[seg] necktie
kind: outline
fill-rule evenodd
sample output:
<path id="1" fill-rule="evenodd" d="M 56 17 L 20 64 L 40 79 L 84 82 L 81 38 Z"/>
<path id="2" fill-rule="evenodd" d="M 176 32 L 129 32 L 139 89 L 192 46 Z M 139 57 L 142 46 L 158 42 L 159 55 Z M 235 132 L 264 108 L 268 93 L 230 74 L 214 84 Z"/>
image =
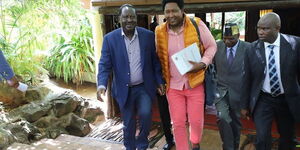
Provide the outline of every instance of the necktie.
<path id="1" fill-rule="evenodd" d="M 234 57 L 233 53 L 233 49 L 231 47 L 229 50 L 228 62 L 230 66 L 231 65 L 233 61 Z"/>
<path id="2" fill-rule="evenodd" d="M 268 59 L 269 60 L 268 67 L 269 72 L 270 86 L 271 95 L 275 97 L 276 96 L 278 96 L 281 92 L 279 83 L 279 79 L 277 70 L 275 60 L 274 50 L 273 52 L 274 45 L 269 45 L 268 48 L 270 49 L 270 53 Z"/>

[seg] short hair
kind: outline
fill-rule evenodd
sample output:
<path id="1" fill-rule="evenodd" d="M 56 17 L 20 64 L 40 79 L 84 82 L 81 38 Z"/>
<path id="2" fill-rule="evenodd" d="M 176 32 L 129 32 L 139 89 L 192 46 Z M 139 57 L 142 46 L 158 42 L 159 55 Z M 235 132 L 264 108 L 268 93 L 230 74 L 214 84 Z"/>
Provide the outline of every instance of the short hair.
<path id="1" fill-rule="evenodd" d="M 223 35 L 226 36 L 232 36 L 238 34 L 239 34 L 239 29 L 237 24 L 235 23 L 226 23 L 224 27 L 224 31 Z"/>
<path id="2" fill-rule="evenodd" d="M 162 4 L 163 12 L 165 10 L 165 6 L 168 2 L 169 3 L 173 2 L 177 4 L 180 9 L 183 9 L 184 7 L 184 0 L 162 0 Z"/>
<path id="3" fill-rule="evenodd" d="M 134 9 L 135 10 L 134 6 L 130 4 L 123 4 L 119 9 L 119 17 L 121 15 L 123 7 L 124 8 L 125 7 L 129 7 Z"/>

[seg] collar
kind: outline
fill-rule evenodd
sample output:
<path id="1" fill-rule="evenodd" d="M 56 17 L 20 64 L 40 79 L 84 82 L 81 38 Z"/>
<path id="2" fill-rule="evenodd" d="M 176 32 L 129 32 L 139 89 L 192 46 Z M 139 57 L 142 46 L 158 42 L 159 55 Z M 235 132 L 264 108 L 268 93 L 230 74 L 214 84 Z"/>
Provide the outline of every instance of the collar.
<path id="1" fill-rule="evenodd" d="M 226 47 L 227 51 L 230 51 L 228 50 L 232 48 L 234 53 L 236 51 L 238 46 L 240 42 L 240 40 L 238 40 L 238 42 L 232 47 Z"/>
<path id="2" fill-rule="evenodd" d="M 135 29 L 134 34 L 132 39 L 133 39 L 137 36 L 138 36 L 137 28 L 135 26 Z M 121 35 L 124 37 L 128 38 L 125 34 L 122 27 L 121 28 Z"/>

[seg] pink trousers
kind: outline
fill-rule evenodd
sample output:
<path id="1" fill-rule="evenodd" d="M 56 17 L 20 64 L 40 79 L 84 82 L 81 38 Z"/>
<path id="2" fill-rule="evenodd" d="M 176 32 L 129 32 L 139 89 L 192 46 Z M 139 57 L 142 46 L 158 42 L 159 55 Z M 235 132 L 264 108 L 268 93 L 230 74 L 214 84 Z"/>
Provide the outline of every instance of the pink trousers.
<path id="1" fill-rule="evenodd" d="M 189 150 L 188 136 L 187 131 L 187 125 L 189 125 L 189 135 L 190 135 L 189 139 L 191 143 L 196 144 L 200 142 L 202 137 L 203 128 L 204 120 L 204 88 L 202 84 L 201 85 L 191 89 L 182 90 L 168 89 L 167 95 L 169 106 L 170 113 L 173 124 L 173 131 L 175 139 L 176 146 L 176 150 Z"/>

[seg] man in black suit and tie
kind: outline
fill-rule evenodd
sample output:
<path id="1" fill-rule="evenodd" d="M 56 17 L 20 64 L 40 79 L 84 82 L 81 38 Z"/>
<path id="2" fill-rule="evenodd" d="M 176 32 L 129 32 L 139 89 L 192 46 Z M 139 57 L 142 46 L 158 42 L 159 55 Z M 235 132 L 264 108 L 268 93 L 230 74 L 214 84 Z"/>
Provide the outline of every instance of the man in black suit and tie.
<path id="1" fill-rule="evenodd" d="M 216 68 L 217 76 L 217 84 L 216 97 L 214 101 L 217 111 L 217 122 L 223 144 L 223 150 L 239 150 L 240 134 L 241 125 L 240 118 L 240 112 L 241 90 L 243 70 L 243 65 L 244 57 L 246 50 L 250 45 L 250 43 L 239 40 L 239 30 L 237 24 L 233 23 L 227 23 L 224 30 L 223 37 L 222 41 L 217 42 L 218 49 L 214 58 L 214 63 Z"/>
<path id="2" fill-rule="evenodd" d="M 295 136 L 295 122 L 300 122 L 300 87 L 299 83 L 300 67 L 300 38 L 298 37 L 279 33 L 281 25 L 280 17 L 275 13 L 269 13 L 260 18 L 257 27 L 257 32 L 259 39 L 251 44 L 251 48 L 246 51 L 244 66 L 245 70 L 244 75 L 243 100 L 241 114 L 245 117 L 252 115 L 256 128 L 257 135 L 255 145 L 257 150 L 271 150 L 271 127 L 273 119 L 275 119 L 280 136 L 278 150 L 292 150 L 296 149 L 294 140 Z"/>

